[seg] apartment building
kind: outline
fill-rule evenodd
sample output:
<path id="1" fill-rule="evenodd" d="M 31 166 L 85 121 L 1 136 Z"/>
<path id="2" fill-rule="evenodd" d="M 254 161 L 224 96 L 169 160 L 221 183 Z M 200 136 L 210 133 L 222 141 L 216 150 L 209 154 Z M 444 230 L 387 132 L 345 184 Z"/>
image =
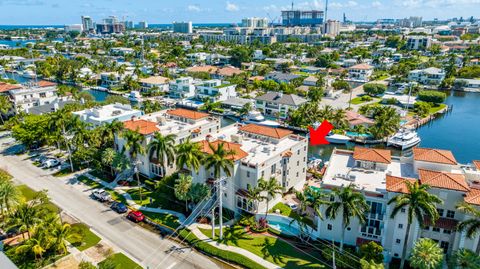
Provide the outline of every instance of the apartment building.
<path id="1" fill-rule="evenodd" d="M 192 34 L 193 32 L 192 22 L 190 21 L 188 22 L 173 22 L 172 25 L 174 34 L 175 33 L 181 33 L 188 34 Z"/>
<path id="2" fill-rule="evenodd" d="M 154 138 L 154 133 L 159 132 L 163 135 L 175 134 L 175 144 L 183 143 L 187 138 L 198 139 L 203 139 L 208 135 L 214 134 L 218 132 L 220 128 L 220 119 L 209 114 L 185 109 L 174 109 L 170 110 L 165 110 L 124 121 L 124 128 L 138 132 L 146 137 L 143 145 L 145 148 L 146 153 L 138 156 L 139 164 L 139 172 L 150 178 L 161 177 L 172 174 L 176 170 L 176 166 L 172 164 L 163 169 L 158 159 L 150 158 L 150 153 L 147 149 L 149 144 Z M 121 135 L 117 134 L 115 138 L 115 142 L 116 150 L 120 152 L 124 148 L 126 141 Z"/>
<path id="3" fill-rule="evenodd" d="M 255 98 L 255 107 L 259 110 L 265 115 L 281 119 L 287 119 L 290 110 L 295 110 L 303 104 L 307 102 L 307 100 L 301 97 L 294 94 L 284 94 L 280 92 L 268 92 L 265 94 Z"/>
<path id="4" fill-rule="evenodd" d="M 405 181 L 413 182 L 417 181 L 421 184 L 427 184 L 432 188 L 428 191 L 444 201 L 437 209 L 441 217 L 434 223 L 426 218 L 423 230 L 415 219 L 411 226 L 410 235 L 407 247 L 407 252 L 411 250 L 416 240 L 423 237 L 427 237 L 437 241 L 447 254 L 451 254 L 455 249 L 466 248 L 475 251 L 479 242 L 480 236 L 470 239 L 466 237 L 464 233 L 455 230 L 457 223 L 469 217 L 454 209 L 459 202 L 466 202 L 480 207 L 480 173 L 476 167 L 463 166 L 458 163 L 452 153 L 446 150 L 423 148 L 414 148 L 412 157 L 398 157 L 392 156 L 390 150 L 355 147 L 353 151 L 335 149 L 332 155 L 321 184 L 321 188 L 329 191 L 335 188 L 340 188 L 353 184 L 358 191 L 364 194 L 367 202 L 370 206 L 370 211 L 366 215 L 366 224 L 360 224 L 357 218 L 353 220 L 345 232 L 345 244 L 358 246 L 369 241 L 374 241 L 384 246 L 384 253 L 387 263 L 393 258 L 400 258 L 403 250 L 403 241 L 405 237 L 407 225 L 407 218 L 404 210 L 397 214 L 395 218 L 390 218 L 394 205 L 386 204 L 395 196 L 408 191 Z M 317 236 L 326 240 L 340 241 L 342 228 L 341 215 L 335 219 L 317 219 Z"/>
<path id="5" fill-rule="evenodd" d="M 217 133 L 213 133 L 200 141 L 204 154 L 212 154 L 209 142 L 214 148 L 221 144 L 228 149 L 233 150 L 235 154 L 231 156 L 234 163 L 231 176 L 227 178 L 223 200 L 225 207 L 237 212 L 245 211 L 250 213 L 265 212 L 266 208 L 266 202 L 255 203 L 247 198 L 247 188 L 256 187 L 261 178 L 268 180 L 273 176 L 286 191 L 292 188 L 298 190 L 302 189 L 305 182 L 308 145 L 307 139 L 293 134 L 290 130 L 268 127 L 252 124 L 243 125 L 235 124 L 222 129 Z M 192 171 L 193 182 L 204 183 L 211 183 L 215 181 L 213 169 L 202 167 L 198 173 Z M 272 207 L 281 200 L 281 194 L 269 201 L 269 206 Z M 227 176 L 222 172 L 222 177 Z"/>
<path id="6" fill-rule="evenodd" d="M 195 88 L 196 90 L 194 78 L 190 77 L 182 77 L 174 80 L 175 81 L 170 81 L 169 86 L 169 97 L 176 99 L 181 99 L 190 98 L 195 96 Z"/>
<path id="7" fill-rule="evenodd" d="M 361 64 L 357 64 L 352 66 L 348 68 L 349 79 L 361 82 L 367 82 L 369 81 L 371 76 L 373 75 L 374 67 L 368 64 L 363 63 Z"/>
<path id="8" fill-rule="evenodd" d="M 139 81 L 142 88 L 141 90 L 145 92 L 147 92 L 155 89 L 158 92 L 168 92 L 169 90 L 169 80 L 171 79 L 161 76 L 149 76 L 151 77 L 139 79 Z"/>
<path id="9" fill-rule="evenodd" d="M 56 83 L 51 82 L 47 81 L 39 81 L 38 83 L 34 83 L 28 86 L 23 86 L 19 88 L 14 88 L 8 91 L 10 98 L 16 110 L 26 111 L 30 108 L 44 105 L 52 103 L 55 101 L 60 100 L 67 99 L 67 97 L 63 98 L 59 97 L 57 93 Z"/>
<path id="10" fill-rule="evenodd" d="M 105 87 L 116 86 L 121 84 L 123 79 L 127 76 L 131 76 L 135 79 L 137 76 L 132 73 L 134 72 L 129 71 L 128 72 L 121 74 L 117 72 L 104 72 L 100 74 L 101 86 Z"/>
<path id="11" fill-rule="evenodd" d="M 412 50 L 425 50 L 431 47 L 432 43 L 432 41 L 431 37 L 427 36 L 409 36 L 407 39 L 407 43 L 406 45 L 407 49 Z"/>
<path id="12" fill-rule="evenodd" d="M 72 112 L 72 114 L 79 116 L 81 120 L 94 126 L 98 126 L 102 125 L 106 123 L 110 123 L 116 120 L 121 121 L 131 120 L 132 118 L 136 118 L 142 116 L 142 111 L 132 108 L 131 105 L 125 104 L 116 103 L 98 107 L 96 107 L 79 111 Z"/>
<path id="13" fill-rule="evenodd" d="M 440 85 L 441 82 L 445 79 L 446 75 L 446 74 L 442 69 L 434 67 L 430 67 L 430 68 L 414 70 L 409 72 L 408 78 L 410 81 L 414 81 L 420 83 L 424 85 Z"/>
<path id="14" fill-rule="evenodd" d="M 230 98 L 237 96 L 236 85 L 232 84 L 227 84 L 218 79 L 208 80 L 204 81 L 196 86 L 196 98 L 200 100 L 207 98 L 212 102 L 224 101 Z"/>

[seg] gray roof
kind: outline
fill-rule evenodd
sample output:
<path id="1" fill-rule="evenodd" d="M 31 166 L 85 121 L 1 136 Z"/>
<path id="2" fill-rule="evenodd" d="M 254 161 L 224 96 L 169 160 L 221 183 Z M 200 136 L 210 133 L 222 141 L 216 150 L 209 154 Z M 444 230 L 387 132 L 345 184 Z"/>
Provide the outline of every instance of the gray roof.
<path id="1" fill-rule="evenodd" d="M 29 108 L 28 109 L 28 113 L 31 114 L 39 115 L 49 113 L 54 112 L 55 108 L 55 104 L 58 104 L 58 109 L 59 109 L 63 108 L 66 104 L 73 103 L 75 102 L 71 101 L 58 101 L 60 102 L 55 102 L 48 104 L 47 104 L 40 106 L 36 106 Z"/>
<path id="2" fill-rule="evenodd" d="M 276 72 L 272 72 L 267 75 L 267 76 L 270 80 L 271 79 L 278 81 L 289 81 L 300 77 L 302 76 L 294 74 L 288 73 Z"/>
<path id="3" fill-rule="evenodd" d="M 222 101 L 222 104 L 230 106 L 235 106 L 244 107 L 242 106 L 248 103 L 253 103 L 253 100 L 244 98 L 240 98 L 234 97 L 235 98 L 230 98 L 224 101 Z"/>
<path id="4" fill-rule="evenodd" d="M 267 92 L 267 93 L 263 95 L 256 98 L 256 100 L 258 100 L 270 102 L 287 105 L 294 106 L 299 106 L 307 102 L 307 100 L 297 95 L 291 94 L 284 94 L 276 92 Z"/>

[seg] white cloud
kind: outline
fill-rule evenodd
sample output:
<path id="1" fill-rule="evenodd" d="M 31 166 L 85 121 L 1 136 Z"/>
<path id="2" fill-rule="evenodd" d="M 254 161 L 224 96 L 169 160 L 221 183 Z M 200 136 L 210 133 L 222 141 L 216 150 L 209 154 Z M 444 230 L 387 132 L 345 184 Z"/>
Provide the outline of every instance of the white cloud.
<path id="1" fill-rule="evenodd" d="M 381 7 L 384 5 L 379 1 L 375 1 L 371 3 L 372 7 L 377 8 Z"/>
<path id="2" fill-rule="evenodd" d="M 337 2 L 329 3 L 329 7 L 332 8 L 338 9 L 343 8 L 350 8 L 358 6 L 358 2 L 352 0 L 344 3 Z"/>
<path id="3" fill-rule="evenodd" d="M 203 10 L 198 6 L 196 5 L 188 5 L 187 9 L 188 11 L 199 12 Z"/>
<path id="4" fill-rule="evenodd" d="M 394 5 L 408 8 L 412 8 L 410 9 L 417 8 L 427 7 L 430 8 L 444 8 L 448 6 L 468 6 L 473 5 L 480 4 L 480 0 L 396 0 Z"/>
<path id="5" fill-rule="evenodd" d="M 235 4 L 228 1 L 227 1 L 225 9 L 228 11 L 232 12 L 237 11 L 239 10 L 239 6 Z"/>

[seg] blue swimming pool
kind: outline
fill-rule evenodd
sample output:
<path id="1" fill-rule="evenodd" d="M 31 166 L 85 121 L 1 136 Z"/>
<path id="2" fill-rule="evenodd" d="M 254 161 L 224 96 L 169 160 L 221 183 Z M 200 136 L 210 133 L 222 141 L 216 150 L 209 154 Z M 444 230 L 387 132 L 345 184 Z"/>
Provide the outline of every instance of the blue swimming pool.
<path id="1" fill-rule="evenodd" d="M 298 236 L 300 233 L 300 231 L 291 225 L 283 223 L 284 222 L 269 221 L 268 223 L 269 227 L 270 227 L 286 235 Z"/>
<path id="2" fill-rule="evenodd" d="M 368 138 L 372 138 L 372 135 L 368 134 L 353 132 L 346 132 L 346 134 L 347 136 L 356 137 Z"/>

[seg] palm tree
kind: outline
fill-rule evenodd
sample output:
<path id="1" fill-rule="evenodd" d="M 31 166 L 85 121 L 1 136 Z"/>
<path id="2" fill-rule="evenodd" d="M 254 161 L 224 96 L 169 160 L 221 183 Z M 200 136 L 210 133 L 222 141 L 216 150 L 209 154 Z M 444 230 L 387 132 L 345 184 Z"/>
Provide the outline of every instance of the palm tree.
<path id="1" fill-rule="evenodd" d="M 417 181 L 413 182 L 405 181 L 407 192 L 396 196 L 391 199 L 387 204 L 395 204 L 390 217 L 394 218 L 401 210 L 406 208 L 407 212 L 407 224 L 405 238 L 403 244 L 403 248 L 400 268 L 403 269 L 404 267 L 408 243 L 409 234 L 413 220 L 416 219 L 422 227 L 424 224 L 425 217 L 430 218 L 432 222 L 435 222 L 439 216 L 435 206 L 443 201 L 436 196 L 428 193 L 430 187 L 425 184 L 421 184 Z"/>
<path id="2" fill-rule="evenodd" d="M 54 240 L 53 244 L 56 249 L 61 254 L 67 253 L 67 249 L 65 241 L 68 239 L 74 239 L 75 241 L 81 238 L 80 234 L 77 233 L 72 230 L 71 225 L 67 223 L 63 224 L 58 221 L 57 220 L 54 224 L 53 228 L 51 231 L 51 236 L 52 234 Z"/>
<path id="3" fill-rule="evenodd" d="M 335 219 L 337 215 L 341 212 L 342 216 L 342 229 L 340 245 L 340 249 L 343 250 L 343 245 L 345 233 L 346 228 L 349 226 L 352 218 L 358 218 L 361 224 L 365 223 L 365 214 L 369 209 L 369 205 L 366 203 L 365 198 L 362 193 L 356 191 L 354 186 L 356 185 L 352 184 L 342 189 L 337 188 L 333 190 L 333 194 L 335 197 L 335 201 L 331 202 L 326 209 L 326 213 L 327 217 L 331 219 Z"/>
<path id="4" fill-rule="evenodd" d="M 420 238 L 415 244 L 412 251 L 410 259 L 410 266 L 414 268 L 423 269 L 436 269 L 441 267 L 442 261 L 444 256 L 443 251 L 436 242 L 431 239 L 427 238 Z"/>
<path id="5" fill-rule="evenodd" d="M 185 201 L 185 207 L 186 213 L 188 210 L 188 206 L 189 194 L 190 188 L 192 184 L 192 178 L 190 175 L 180 174 L 178 178 L 175 181 L 174 189 L 175 197 L 180 200 Z"/>
<path id="6" fill-rule="evenodd" d="M 321 207 L 330 204 L 329 198 L 328 194 L 322 191 L 318 190 L 314 190 L 310 188 L 308 189 L 307 190 L 308 194 L 309 204 L 314 210 L 316 217 L 317 215 L 320 219 L 324 219 L 323 218 L 321 211 Z"/>
<path id="7" fill-rule="evenodd" d="M 123 123 L 117 120 L 114 120 L 113 122 L 107 123 L 101 127 L 101 130 L 103 145 L 114 145 L 114 140 L 115 134 L 119 133 L 123 128 Z"/>
<path id="8" fill-rule="evenodd" d="M 296 191 L 296 197 L 299 201 L 300 202 L 299 204 L 300 212 L 303 216 L 303 214 L 306 210 L 309 204 L 309 201 L 307 191 L 302 192 L 298 191 Z"/>
<path id="9" fill-rule="evenodd" d="M 102 152 L 101 159 L 102 164 L 108 167 L 110 167 L 110 172 L 113 177 L 114 174 L 113 163 L 117 154 L 115 150 L 111 148 L 107 148 Z"/>
<path id="10" fill-rule="evenodd" d="M 201 150 L 201 145 L 198 143 L 190 141 L 190 137 L 186 141 L 176 146 L 176 153 L 177 151 L 176 161 L 177 169 L 181 169 L 186 166 L 188 168 L 198 172 L 203 158 L 203 153 Z"/>
<path id="11" fill-rule="evenodd" d="M 166 176 L 166 169 L 167 165 L 169 165 L 174 162 L 175 158 L 175 135 L 171 134 L 165 136 L 158 132 L 153 135 L 155 136 L 151 142 L 150 142 L 148 147 L 150 152 L 149 156 L 151 160 L 154 156 L 155 157 L 163 170 L 163 176 Z"/>
<path id="12" fill-rule="evenodd" d="M 341 129 L 345 128 L 348 124 L 346 118 L 346 114 L 345 110 L 341 109 L 337 109 L 332 115 L 331 117 L 332 123 L 337 129 Z"/>
<path id="13" fill-rule="evenodd" d="M 283 187 L 280 185 L 275 177 L 271 177 L 267 182 L 263 178 L 259 180 L 259 187 L 262 191 L 266 192 L 266 196 L 265 197 L 266 203 L 265 218 L 267 218 L 267 216 L 269 208 L 269 201 L 274 198 L 277 194 L 282 194 L 283 192 Z"/>
<path id="14" fill-rule="evenodd" d="M 228 178 L 233 174 L 231 170 L 234 164 L 233 159 L 236 151 L 225 149 L 224 143 L 218 143 L 216 148 L 212 143 L 209 143 L 209 147 L 212 153 L 207 155 L 204 160 L 206 169 L 208 170 L 212 168 L 214 169 L 214 175 L 216 179 L 220 178 L 222 170 Z"/>
<path id="15" fill-rule="evenodd" d="M 464 269 L 480 269 L 480 255 L 479 255 L 472 251 L 471 250 L 462 248 L 463 249 L 459 249 L 453 253 L 449 260 L 449 268 Z"/>
<path id="16" fill-rule="evenodd" d="M 0 182 L 0 210 L 1 210 L 0 214 L 3 215 L 4 213 L 5 208 L 7 212 L 7 215 L 9 213 L 12 206 L 17 204 L 20 199 L 20 193 L 17 188 L 18 187 L 15 187 L 11 181 L 4 181 Z"/>
<path id="17" fill-rule="evenodd" d="M 257 204 L 258 206 L 258 202 L 262 201 L 267 198 L 260 193 L 262 192 L 261 188 L 257 187 L 252 187 L 249 185 L 247 185 L 247 197 L 248 203 L 251 203 L 256 206 L 254 206 L 254 207 L 256 211 L 258 209 Z"/>
<path id="18" fill-rule="evenodd" d="M 61 137 L 65 144 L 69 153 L 69 159 L 71 170 L 73 173 L 74 169 L 72 160 L 70 147 L 66 137 L 67 131 L 68 126 L 71 124 L 71 118 L 69 114 L 62 110 L 57 110 L 59 111 L 53 112 L 51 113 L 49 119 L 48 126 L 52 133 L 57 136 Z M 59 148 L 60 148 L 59 144 L 57 144 Z"/>
<path id="19" fill-rule="evenodd" d="M 140 185 L 139 171 L 138 164 L 138 159 L 137 159 L 139 154 L 144 154 L 145 150 L 143 146 L 143 142 L 145 141 L 145 137 L 141 134 L 135 131 L 130 130 L 126 130 L 122 135 L 126 142 L 123 150 L 127 152 L 129 156 L 136 173 L 137 183 L 139 190 L 140 197 L 140 201 L 143 201 L 142 193 L 142 189 Z"/>
<path id="20" fill-rule="evenodd" d="M 13 106 L 12 101 L 11 103 L 7 96 L 2 96 L 4 95 L 0 96 L 0 118 L 2 122 L 2 125 L 6 123 L 5 122 L 3 118 L 10 110 Z"/>
<path id="21" fill-rule="evenodd" d="M 474 238 L 479 232 L 480 234 L 480 210 L 476 208 L 470 204 L 464 203 L 460 203 L 456 208 L 460 211 L 472 217 L 468 219 L 460 222 L 458 225 L 457 229 L 461 231 L 466 231 L 466 235 L 470 238 Z M 480 242 L 478 242 L 476 250 L 476 253 L 480 253 Z"/>
<path id="22" fill-rule="evenodd" d="M 188 194 L 189 197 L 193 203 L 197 203 L 206 198 L 210 197 L 210 188 L 208 185 L 201 183 L 193 183 L 191 186 L 189 191 Z"/>

